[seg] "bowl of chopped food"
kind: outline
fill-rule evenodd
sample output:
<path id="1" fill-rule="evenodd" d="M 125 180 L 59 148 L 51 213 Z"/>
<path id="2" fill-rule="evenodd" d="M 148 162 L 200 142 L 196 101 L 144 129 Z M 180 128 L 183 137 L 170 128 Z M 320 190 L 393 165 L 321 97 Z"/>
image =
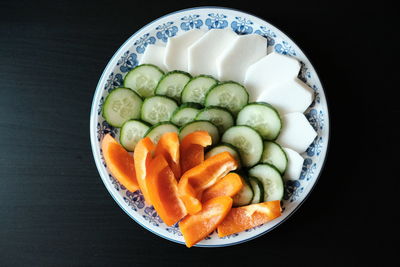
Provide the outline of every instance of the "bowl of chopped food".
<path id="1" fill-rule="evenodd" d="M 278 29 L 262 19 L 241 11 L 223 7 L 198 7 L 178 11 L 159 18 L 148 24 L 135 33 L 121 46 L 108 63 L 99 81 L 94 94 L 90 117 L 90 133 L 93 156 L 102 181 L 119 206 L 136 222 L 158 236 L 187 246 L 214 247 L 228 246 L 248 241 L 267 233 L 282 223 L 301 206 L 315 185 L 322 170 L 327 152 L 329 136 L 329 119 L 327 103 L 321 83 L 315 70 L 301 49 L 288 37 Z"/>

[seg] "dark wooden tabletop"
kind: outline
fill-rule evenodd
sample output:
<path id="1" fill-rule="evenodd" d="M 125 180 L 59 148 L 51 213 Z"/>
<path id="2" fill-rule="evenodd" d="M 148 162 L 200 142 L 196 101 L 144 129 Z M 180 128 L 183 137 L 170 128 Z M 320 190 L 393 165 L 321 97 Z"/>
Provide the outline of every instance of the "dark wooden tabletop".
<path id="1" fill-rule="evenodd" d="M 95 167 L 90 145 L 89 130 L 89 115 L 93 94 L 99 78 L 108 61 L 123 42 L 142 26 L 167 13 L 185 8 L 211 4 L 204 1 L 24 1 L 0 1 L 0 248 L 0 266 L 128 266 L 171 265 L 203 266 L 248 263 L 242 266 L 251 266 L 261 262 L 268 266 L 309 266 L 318 265 L 341 266 L 358 265 L 361 259 L 370 260 L 371 253 L 355 254 L 355 248 L 391 247 L 389 242 L 394 241 L 394 233 L 391 229 L 395 224 L 389 198 L 396 195 L 394 164 L 390 160 L 396 149 L 398 133 L 393 125 L 399 122 L 400 108 L 394 93 L 398 88 L 398 74 L 392 70 L 399 50 L 396 41 L 395 8 L 387 3 L 357 5 L 349 1 L 335 4 L 304 1 L 269 1 L 262 5 L 245 1 L 218 2 L 218 5 L 236 8 L 256 15 L 270 22 L 288 34 L 306 53 L 318 72 L 328 98 L 331 120 L 331 140 L 327 162 L 318 183 L 309 198 L 293 216 L 275 230 L 255 240 L 232 247 L 214 249 L 194 248 L 189 249 L 156 236 L 141 227 L 122 211 L 106 190 Z M 385 227 L 377 226 L 383 219 Z"/>

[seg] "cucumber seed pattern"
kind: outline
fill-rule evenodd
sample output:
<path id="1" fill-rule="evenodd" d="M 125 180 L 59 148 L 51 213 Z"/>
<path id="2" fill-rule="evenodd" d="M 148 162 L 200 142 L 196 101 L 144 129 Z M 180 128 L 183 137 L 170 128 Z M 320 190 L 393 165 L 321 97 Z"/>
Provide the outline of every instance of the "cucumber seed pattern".
<path id="1" fill-rule="evenodd" d="M 203 103 L 205 98 L 205 93 L 207 89 L 206 87 L 195 87 L 197 88 L 193 89 L 193 92 L 191 96 L 193 98 L 193 102 L 199 103 Z"/>
<path id="2" fill-rule="evenodd" d="M 149 112 L 148 117 L 153 121 L 160 122 L 169 120 L 170 115 L 166 107 L 165 106 L 158 103 L 156 103 Z"/>
<path id="3" fill-rule="evenodd" d="M 129 97 L 127 97 L 120 100 L 116 100 L 112 102 L 112 110 L 119 113 L 120 116 L 125 119 L 129 118 L 132 108 L 134 104 L 134 100 L 133 98 L 129 99 Z"/>
<path id="4" fill-rule="evenodd" d="M 269 135 L 270 131 L 270 126 L 262 116 L 261 114 L 253 114 L 253 116 L 249 118 L 249 119 L 245 121 L 244 125 L 249 125 L 254 128 L 259 132 L 263 134 L 264 135 Z"/>
<path id="5" fill-rule="evenodd" d="M 156 84 L 156 82 L 148 77 L 147 77 L 144 75 L 139 75 L 136 79 L 137 90 L 140 95 L 144 97 L 147 97 L 152 95 L 153 93 L 153 89 L 155 88 Z"/>
<path id="6" fill-rule="evenodd" d="M 230 110 L 235 113 L 238 111 L 238 107 L 236 103 L 239 101 L 236 96 L 231 96 L 233 95 L 228 92 L 224 92 L 218 97 L 219 105 L 219 106 L 224 107 Z"/>
<path id="7" fill-rule="evenodd" d="M 250 142 L 243 136 L 235 136 L 232 141 L 233 145 L 239 149 L 240 153 L 247 154 L 247 155 L 252 153 L 253 148 Z"/>
<path id="8" fill-rule="evenodd" d="M 167 88 L 167 90 L 166 95 L 172 97 L 176 99 L 179 99 L 182 89 L 183 89 L 182 86 L 178 85 L 174 86 L 175 85 L 169 85 Z"/>
<path id="9" fill-rule="evenodd" d="M 135 144 L 139 142 L 140 138 L 141 140 L 143 135 L 144 137 L 145 131 L 143 129 L 135 128 L 129 128 L 126 134 L 127 139 L 130 140 L 131 140 L 131 142 Z"/>

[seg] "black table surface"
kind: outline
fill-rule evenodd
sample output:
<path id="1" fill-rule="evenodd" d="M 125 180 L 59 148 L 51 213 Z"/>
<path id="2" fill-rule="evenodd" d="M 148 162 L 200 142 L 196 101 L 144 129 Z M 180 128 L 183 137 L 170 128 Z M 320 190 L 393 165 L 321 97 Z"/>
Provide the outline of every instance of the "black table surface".
<path id="1" fill-rule="evenodd" d="M 0 266 L 114 266 L 185 265 L 194 266 L 240 264 L 251 266 L 260 262 L 266 266 L 312 265 L 352 266 L 359 265 L 363 259 L 371 263 L 374 254 L 367 249 L 391 248 L 395 238 L 393 211 L 391 207 L 396 195 L 395 156 L 399 105 L 394 93 L 398 88 L 398 69 L 395 58 L 400 51 L 396 42 L 398 32 L 394 25 L 397 10 L 390 4 L 382 1 L 372 4 L 358 4 L 349 2 L 272 1 L 255 3 L 247 1 L 233 2 L 139 1 L 0 1 L 0 260 Z M 89 115 L 93 94 L 99 78 L 108 61 L 123 42 L 144 25 L 167 13 L 186 8 L 215 4 L 242 10 L 263 18 L 287 33 L 305 51 L 319 74 L 329 101 L 331 126 L 331 139 L 327 162 L 317 185 L 305 203 L 291 218 L 268 234 L 249 242 L 234 246 L 216 249 L 194 248 L 189 249 L 156 236 L 137 224 L 119 208 L 102 183 L 94 163 L 89 139 Z"/>

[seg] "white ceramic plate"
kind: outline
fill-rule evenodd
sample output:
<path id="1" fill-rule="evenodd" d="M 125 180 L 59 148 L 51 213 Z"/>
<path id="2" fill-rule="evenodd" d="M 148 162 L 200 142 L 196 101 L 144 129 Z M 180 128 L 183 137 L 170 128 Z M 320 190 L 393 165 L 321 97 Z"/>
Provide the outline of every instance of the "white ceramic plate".
<path id="1" fill-rule="evenodd" d="M 301 155 L 305 158 L 303 169 L 299 179 L 286 181 L 282 216 L 264 225 L 222 238 L 213 233 L 196 246 L 209 247 L 229 246 L 251 240 L 270 231 L 280 224 L 296 211 L 311 191 L 317 180 L 322 169 L 326 155 L 329 136 L 329 121 L 327 103 L 323 89 L 316 72 L 310 62 L 298 46 L 288 37 L 278 29 L 265 21 L 250 14 L 228 8 L 214 7 L 199 7 L 179 11 L 166 15 L 153 21 L 135 33 L 121 46 L 108 63 L 100 79 L 95 92 L 91 109 L 90 122 L 90 133 L 92 150 L 97 168 L 106 187 L 112 196 L 119 205 L 129 216 L 146 229 L 166 239 L 183 244 L 185 243 L 177 225 L 170 227 L 166 226 L 158 216 L 153 208 L 145 205 L 141 192 L 129 192 L 110 174 L 105 164 L 100 147 L 100 142 L 105 134 L 110 133 L 115 137 L 119 137 L 119 130 L 107 124 L 101 114 L 102 105 L 107 94 L 116 87 L 122 86 L 123 79 L 128 71 L 140 63 L 142 55 L 149 44 L 165 44 L 170 37 L 177 36 L 193 28 L 207 29 L 218 28 L 230 28 L 239 34 L 259 34 L 267 38 L 269 42 L 269 51 L 274 51 L 295 57 L 303 63 L 299 77 L 309 85 L 315 91 L 315 99 L 305 114 L 307 118 L 318 134 L 316 138 L 306 152 Z"/>

